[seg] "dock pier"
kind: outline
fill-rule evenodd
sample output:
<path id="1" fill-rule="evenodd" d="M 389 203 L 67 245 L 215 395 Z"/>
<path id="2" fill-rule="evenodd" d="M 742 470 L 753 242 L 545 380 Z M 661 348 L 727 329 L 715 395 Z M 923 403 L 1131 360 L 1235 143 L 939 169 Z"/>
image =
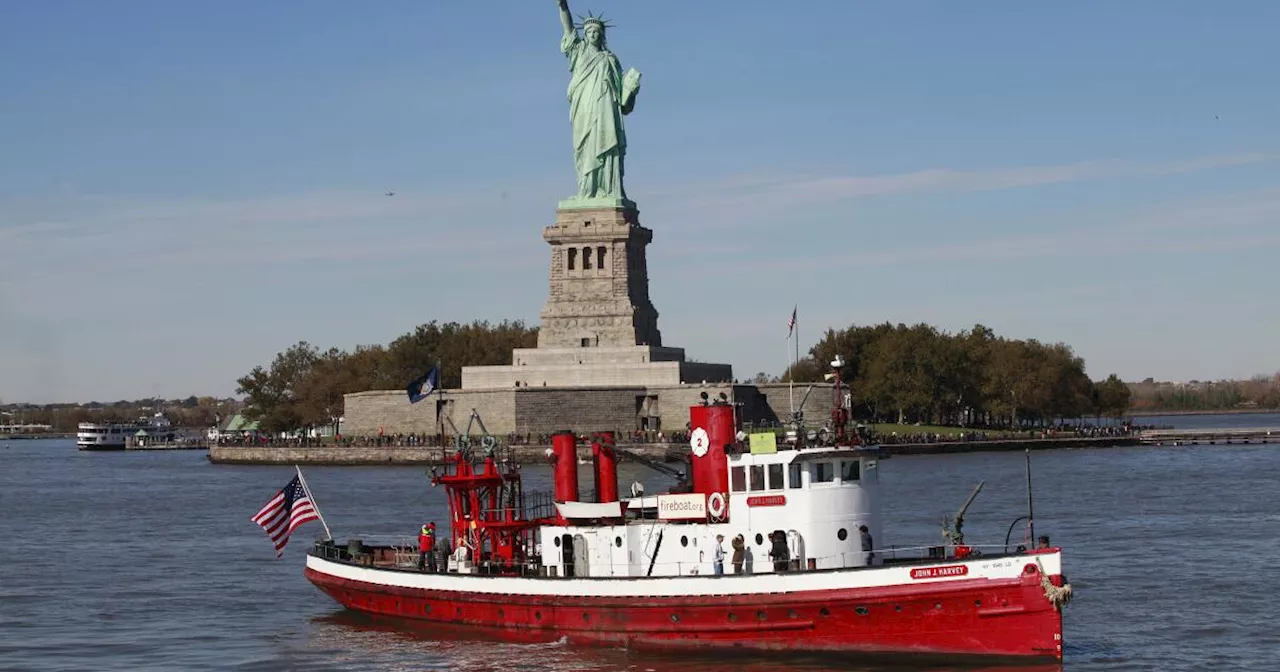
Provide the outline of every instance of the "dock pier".
<path id="1" fill-rule="evenodd" d="M 1255 444 L 1280 443 L 1280 428 L 1239 428 L 1235 429 L 1170 429 L 1144 430 L 1138 433 L 1138 440 L 1144 445 L 1229 444 Z"/>

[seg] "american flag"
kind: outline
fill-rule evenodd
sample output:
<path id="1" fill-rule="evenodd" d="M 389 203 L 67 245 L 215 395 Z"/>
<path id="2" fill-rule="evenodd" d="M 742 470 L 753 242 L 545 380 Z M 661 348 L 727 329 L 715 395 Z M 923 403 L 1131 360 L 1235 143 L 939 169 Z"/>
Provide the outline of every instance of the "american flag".
<path id="1" fill-rule="evenodd" d="M 789 339 L 793 332 L 796 321 L 798 305 L 793 308 L 793 312 L 789 318 L 788 327 L 788 333 L 787 338 Z"/>
<path id="2" fill-rule="evenodd" d="M 250 519 L 264 529 L 274 544 L 278 558 L 282 556 L 283 550 L 292 532 L 302 524 L 319 519 L 317 512 L 306 489 L 301 482 L 299 476 L 295 477 Z"/>

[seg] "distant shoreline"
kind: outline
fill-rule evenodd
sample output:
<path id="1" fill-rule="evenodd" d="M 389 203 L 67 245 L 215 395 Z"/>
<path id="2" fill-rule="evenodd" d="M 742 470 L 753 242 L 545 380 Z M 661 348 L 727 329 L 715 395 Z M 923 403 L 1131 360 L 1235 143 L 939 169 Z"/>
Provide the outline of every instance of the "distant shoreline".
<path id="1" fill-rule="evenodd" d="M 1126 415 L 1132 417 L 1171 416 L 1212 415 L 1236 415 L 1259 414 L 1275 414 L 1280 413 L 1280 409 L 1229 409 L 1225 410 L 1187 410 L 1155 411 L 1147 410 L 1130 412 Z"/>

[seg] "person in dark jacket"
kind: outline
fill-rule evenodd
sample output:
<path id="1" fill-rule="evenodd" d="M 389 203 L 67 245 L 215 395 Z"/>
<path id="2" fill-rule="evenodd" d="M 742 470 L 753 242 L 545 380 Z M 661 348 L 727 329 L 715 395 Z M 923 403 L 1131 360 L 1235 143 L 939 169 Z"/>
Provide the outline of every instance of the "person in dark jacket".
<path id="1" fill-rule="evenodd" d="M 772 546 L 769 555 L 773 562 L 775 572 L 784 572 L 788 570 L 790 555 L 785 533 L 778 530 L 771 534 Z"/>
<path id="2" fill-rule="evenodd" d="M 865 565 L 870 566 L 874 558 L 873 545 L 873 539 L 868 528 L 865 524 L 859 526 L 861 548 L 865 555 Z"/>
<path id="3" fill-rule="evenodd" d="M 742 534 L 738 534 L 732 540 L 731 545 L 733 550 L 731 559 L 735 574 L 739 574 L 743 573 L 743 564 L 745 557 L 745 542 Z"/>

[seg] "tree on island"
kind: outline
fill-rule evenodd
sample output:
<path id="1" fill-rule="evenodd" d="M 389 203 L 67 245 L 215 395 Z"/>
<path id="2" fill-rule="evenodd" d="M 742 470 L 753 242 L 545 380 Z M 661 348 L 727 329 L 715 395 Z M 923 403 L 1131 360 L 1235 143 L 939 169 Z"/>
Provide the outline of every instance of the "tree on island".
<path id="1" fill-rule="evenodd" d="M 829 362 L 838 356 L 847 363 L 842 375 L 854 399 L 854 416 L 865 420 L 953 425 L 1020 426 L 1024 424 L 1101 415 L 1117 417 L 1126 412 L 1128 400 L 1111 381 L 1117 377 L 1096 385 L 1085 375 L 1084 362 L 1066 345 L 997 337 L 991 329 L 980 324 L 957 334 L 949 334 L 924 323 L 912 325 L 884 323 L 828 330 L 805 357 L 786 371 L 783 381 L 811 382 L 821 380 Z"/>
<path id="2" fill-rule="evenodd" d="M 246 396 L 245 416 L 258 422 L 262 431 L 276 433 L 311 427 L 336 427 L 343 412 L 344 395 L 359 391 L 403 389 L 405 385 L 439 363 L 441 367 L 441 386 L 448 388 L 460 387 L 462 366 L 509 364 L 512 349 L 536 347 L 537 327 L 527 327 L 520 321 L 504 321 L 495 325 L 480 320 L 466 325 L 453 322 L 442 324 L 432 321 L 404 334 L 387 345 L 359 346 L 349 353 L 335 347 L 323 352 L 305 340 L 278 354 L 269 367 L 258 366 L 239 379 L 237 392 Z"/>

